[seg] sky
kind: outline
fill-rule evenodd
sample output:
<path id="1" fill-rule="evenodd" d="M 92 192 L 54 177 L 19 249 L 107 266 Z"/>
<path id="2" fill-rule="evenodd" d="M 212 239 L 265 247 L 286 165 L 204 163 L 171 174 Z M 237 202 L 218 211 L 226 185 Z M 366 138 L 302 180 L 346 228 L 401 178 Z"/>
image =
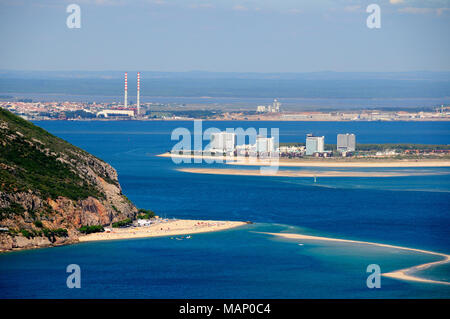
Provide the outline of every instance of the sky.
<path id="1" fill-rule="evenodd" d="M 111 70 L 133 70 L 170 72 L 191 71 L 234 72 L 311 72 L 326 71 L 349 72 L 450 71 L 450 0 L 205 0 L 0 0 L 0 69 L 53 71 L 66 70 L 100 71 Z M 81 11 L 81 28 L 68 28 L 66 24 L 68 4 L 79 4 Z M 381 10 L 381 28 L 368 28 L 366 22 L 368 15 L 366 9 L 369 4 L 378 4 Z"/>

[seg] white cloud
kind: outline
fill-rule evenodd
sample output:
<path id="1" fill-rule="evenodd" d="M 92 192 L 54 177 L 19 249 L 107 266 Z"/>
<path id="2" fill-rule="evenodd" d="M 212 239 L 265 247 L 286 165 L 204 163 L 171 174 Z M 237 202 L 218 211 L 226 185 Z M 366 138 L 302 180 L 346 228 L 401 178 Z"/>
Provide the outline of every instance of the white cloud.
<path id="1" fill-rule="evenodd" d="M 404 3 L 404 0 L 389 0 L 390 3 L 395 5 L 396 4 Z"/>
<path id="2" fill-rule="evenodd" d="M 402 13 L 417 14 L 427 14 L 434 13 L 439 16 L 443 14 L 445 12 L 450 10 L 450 8 L 433 8 L 415 7 L 406 7 L 402 8 L 399 8 L 398 11 Z"/>
<path id="3" fill-rule="evenodd" d="M 344 7 L 344 11 L 349 12 L 355 12 L 360 10 L 361 8 L 361 6 L 359 5 L 351 5 L 353 6 L 348 6 Z"/>
<path id="4" fill-rule="evenodd" d="M 403 7 L 405 8 L 401 8 L 397 10 L 402 13 L 419 14 L 425 14 L 433 12 L 433 9 L 429 8 L 410 7 L 409 7 Z"/>
<path id="5" fill-rule="evenodd" d="M 214 5 L 210 3 L 197 3 L 195 4 L 191 4 L 190 7 L 193 8 L 214 8 Z"/>
<path id="6" fill-rule="evenodd" d="M 244 6 L 240 5 L 236 5 L 232 7 L 233 10 L 238 11 L 248 11 L 248 8 Z"/>

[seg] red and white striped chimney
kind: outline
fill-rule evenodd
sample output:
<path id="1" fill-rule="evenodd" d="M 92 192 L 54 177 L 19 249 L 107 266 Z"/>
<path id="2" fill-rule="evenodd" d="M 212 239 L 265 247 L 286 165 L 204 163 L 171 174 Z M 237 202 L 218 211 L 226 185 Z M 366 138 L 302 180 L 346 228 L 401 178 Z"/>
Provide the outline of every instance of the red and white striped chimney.
<path id="1" fill-rule="evenodd" d="M 138 72 L 137 75 L 137 115 L 141 114 L 140 113 L 140 72 Z"/>
<path id="2" fill-rule="evenodd" d="M 125 72 L 125 76 L 124 91 L 124 106 L 126 109 L 127 105 L 127 72 Z"/>

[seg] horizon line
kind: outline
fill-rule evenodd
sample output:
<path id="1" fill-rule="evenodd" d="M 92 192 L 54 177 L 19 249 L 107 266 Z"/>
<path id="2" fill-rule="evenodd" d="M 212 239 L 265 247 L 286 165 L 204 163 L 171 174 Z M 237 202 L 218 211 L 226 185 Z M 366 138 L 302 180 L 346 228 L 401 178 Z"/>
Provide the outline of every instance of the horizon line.
<path id="1" fill-rule="evenodd" d="M 70 69 L 50 70 L 28 69 L 30 70 L 18 69 L 6 69 L 0 68 L 0 72 L 98 72 L 139 72 L 162 73 L 212 73 L 235 74 L 303 74 L 326 73 L 352 73 L 356 74 L 367 73 L 379 74 L 408 73 L 450 73 L 450 69 L 448 70 L 441 70 L 437 71 L 433 70 L 421 70 L 399 71 L 335 71 L 331 70 L 311 71 L 294 71 L 290 72 L 280 71 L 221 71 L 199 70 L 170 71 L 153 70 L 131 69 L 118 69 L 96 70 Z"/>

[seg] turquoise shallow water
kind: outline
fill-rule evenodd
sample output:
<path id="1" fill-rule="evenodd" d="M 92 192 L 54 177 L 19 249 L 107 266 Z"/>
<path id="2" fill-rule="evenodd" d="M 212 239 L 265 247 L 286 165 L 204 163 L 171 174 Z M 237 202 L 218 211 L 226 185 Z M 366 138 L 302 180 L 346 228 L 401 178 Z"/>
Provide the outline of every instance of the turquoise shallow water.
<path id="1" fill-rule="evenodd" d="M 450 298 L 450 288 L 438 285 L 404 282 L 382 277 L 382 289 L 366 288 L 366 266 L 375 262 L 385 272 L 436 260 L 433 256 L 392 249 L 343 243 L 305 242 L 277 238 L 260 232 L 289 232 L 377 242 L 450 253 L 449 213 L 450 169 L 425 169 L 442 175 L 380 178 L 319 178 L 315 184 L 311 178 L 295 178 L 203 175 L 178 172 L 171 160 L 153 156 L 170 149 L 175 142 L 170 140 L 171 129 L 181 126 L 193 127 L 189 122 L 38 122 L 40 126 L 107 161 L 117 169 L 124 192 L 137 206 L 154 209 L 159 215 L 180 218 L 251 220 L 257 224 L 222 232 L 194 235 L 191 240 L 176 241 L 169 238 L 158 238 L 87 243 L 55 248 L 16 252 L 0 255 L 0 292 L 2 297 L 61 298 L 347 298 Z M 216 126 L 220 128 L 258 125 L 280 127 L 280 142 L 304 141 L 304 133 L 311 131 L 324 134 L 331 141 L 335 132 L 355 132 L 360 143 L 404 142 L 417 143 L 450 143 L 449 125 L 444 123 L 291 123 L 207 122 L 203 126 Z M 82 271 L 82 289 L 67 289 L 65 266 L 72 263 L 79 264 Z M 431 279 L 450 280 L 450 267 L 445 265 L 424 271 L 421 275 Z M 182 167 L 199 167 L 192 163 Z"/>

